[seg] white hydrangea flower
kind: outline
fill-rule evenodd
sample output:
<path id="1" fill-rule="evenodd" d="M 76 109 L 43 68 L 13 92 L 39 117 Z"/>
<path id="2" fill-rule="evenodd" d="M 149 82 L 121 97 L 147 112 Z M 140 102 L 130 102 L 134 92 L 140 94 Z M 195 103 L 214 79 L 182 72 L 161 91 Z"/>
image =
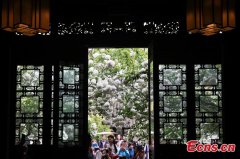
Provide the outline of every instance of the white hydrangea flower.
<path id="1" fill-rule="evenodd" d="M 130 52 L 130 56 L 132 57 L 136 54 L 135 53 L 132 49 Z"/>
<path id="2" fill-rule="evenodd" d="M 111 87 L 112 86 L 108 85 L 104 87 L 103 90 L 104 91 L 112 90 L 111 89 Z"/>
<path id="3" fill-rule="evenodd" d="M 140 83 L 138 84 L 143 84 L 145 81 L 142 79 L 138 79 L 136 82 Z"/>
<path id="4" fill-rule="evenodd" d="M 99 68 L 103 67 L 103 64 L 102 63 L 98 63 L 97 66 Z"/>
<path id="5" fill-rule="evenodd" d="M 102 81 L 103 87 L 106 87 L 108 84 L 108 80 L 106 79 Z"/>
<path id="6" fill-rule="evenodd" d="M 115 62 L 111 60 L 110 59 L 107 63 L 107 66 L 110 67 L 114 67 L 115 66 Z"/>
<path id="7" fill-rule="evenodd" d="M 106 106 L 110 106 L 110 103 L 108 102 L 107 102 L 102 106 L 108 107 Z"/>
<path id="8" fill-rule="evenodd" d="M 117 118 L 119 120 L 123 120 L 124 119 L 122 115 L 118 115 Z"/>
<path id="9" fill-rule="evenodd" d="M 122 96 L 119 94 L 117 97 L 117 99 L 122 99 Z"/>
<path id="10" fill-rule="evenodd" d="M 139 84 L 137 83 L 135 83 L 134 86 L 134 88 L 139 88 Z"/>
<path id="11" fill-rule="evenodd" d="M 124 70 L 120 70 L 119 73 L 121 75 L 125 74 L 124 73 Z"/>
<path id="12" fill-rule="evenodd" d="M 109 83 L 113 84 L 114 82 L 115 81 L 111 78 L 109 78 L 107 79 Z"/>
<path id="13" fill-rule="evenodd" d="M 140 71 L 140 73 L 146 71 L 146 69 L 145 68 L 141 68 Z"/>
<path id="14" fill-rule="evenodd" d="M 111 58 L 111 56 L 109 55 L 105 55 L 105 57 L 103 57 L 107 60 L 110 60 Z"/>
<path id="15" fill-rule="evenodd" d="M 113 96 L 110 94 L 106 94 L 106 98 L 111 98 Z"/>
<path id="16" fill-rule="evenodd" d="M 140 78 L 147 78 L 147 74 L 142 74 L 141 73 Z"/>
<path id="17" fill-rule="evenodd" d="M 93 88 L 92 87 L 88 87 L 88 91 L 91 92 L 93 91 Z"/>
<path id="18" fill-rule="evenodd" d="M 148 92 L 148 89 L 146 87 L 142 89 L 142 93 L 144 93 L 144 94 Z"/>
<path id="19" fill-rule="evenodd" d="M 98 97 L 97 100 L 98 102 L 104 100 L 100 97 Z"/>
<path id="20" fill-rule="evenodd" d="M 96 93 L 93 92 L 88 92 L 88 96 L 92 96 Z"/>
<path id="21" fill-rule="evenodd" d="M 95 52 L 97 53 L 93 54 L 93 58 L 96 58 L 101 55 L 100 54 L 99 52 Z"/>
<path id="22" fill-rule="evenodd" d="M 90 67 L 89 70 L 89 72 L 92 72 L 96 69 L 94 67 Z"/>
<path id="23" fill-rule="evenodd" d="M 94 129 L 97 129 L 97 124 L 96 123 L 92 123 L 91 127 Z"/>
<path id="24" fill-rule="evenodd" d="M 113 103 L 117 101 L 117 100 L 114 96 L 112 99 L 111 97 L 111 102 L 113 102 Z"/>
<path id="25" fill-rule="evenodd" d="M 148 61 L 144 61 L 143 63 L 142 61 L 142 66 L 145 67 L 149 66 L 148 65 Z"/>
<path id="26" fill-rule="evenodd" d="M 103 85 L 102 81 L 98 81 L 97 86 L 99 88 L 103 88 Z"/>
<path id="27" fill-rule="evenodd" d="M 114 91 L 114 90 L 118 89 L 114 86 L 110 86 L 112 87 L 110 89 Z"/>
<path id="28" fill-rule="evenodd" d="M 139 101 L 134 102 L 137 104 L 138 104 L 142 103 Z"/>
<path id="29" fill-rule="evenodd" d="M 93 70 L 93 75 L 98 75 L 99 71 L 98 73 L 98 70 L 94 69 L 96 70 Z"/>
<path id="30" fill-rule="evenodd" d="M 134 113 L 137 112 L 136 110 L 132 108 L 130 111 Z"/>
<path id="31" fill-rule="evenodd" d="M 120 85 L 121 83 L 122 82 L 118 79 L 113 82 L 117 85 Z"/>
<path id="32" fill-rule="evenodd" d="M 92 79 L 91 82 L 91 83 L 96 84 L 96 79 Z"/>
<path id="33" fill-rule="evenodd" d="M 88 64 L 89 62 L 89 65 L 93 64 L 93 60 L 89 60 Z"/>

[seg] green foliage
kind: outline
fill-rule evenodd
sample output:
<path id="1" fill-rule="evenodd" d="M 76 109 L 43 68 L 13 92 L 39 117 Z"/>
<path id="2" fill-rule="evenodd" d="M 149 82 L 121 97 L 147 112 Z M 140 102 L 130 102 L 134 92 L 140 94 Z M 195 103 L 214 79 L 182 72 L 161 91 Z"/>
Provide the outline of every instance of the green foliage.
<path id="1" fill-rule="evenodd" d="M 91 137 L 96 139 L 100 137 L 101 136 L 97 135 L 97 133 L 102 132 L 106 132 L 104 131 L 108 132 L 110 131 L 110 127 L 108 125 L 104 125 L 103 123 L 104 119 L 101 115 L 97 114 L 96 114 L 90 113 L 92 114 L 88 114 L 88 133 L 89 131 L 91 136 L 93 136 Z"/>
<path id="2" fill-rule="evenodd" d="M 74 96 L 69 96 L 63 95 L 63 112 L 69 113 L 70 111 L 70 113 L 73 112 L 74 112 L 74 107 L 75 103 L 74 100 Z"/>
<path id="3" fill-rule="evenodd" d="M 29 139 L 34 140 L 38 139 L 38 124 L 34 123 L 29 123 L 25 124 L 21 124 L 20 129 L 20 134 L 25 134 Z M 39 132 L 41 135 L 42 131 L 42 130 L 40 130 Z"/>
<path id="4" fill-rule="evenodd" d="M 21 84 L 24 86 L 38 86 L 39 84 L 39 77 L 40 79 L 39 74 L 39 70 L 22 70 L 21 73 L 22 74 L 21 79 Z"/>
<path id="5" fill-rule="evenodd" d="M 21 100 L 21 111 L 25 113 L 37 113 L 39 108 L 39 97 L 37 96 L 25 96 L 27 97 L 22 97 Z"/>
<path id="6" fill-rule="evenodd" d="M 89 49 L 89 54 L 89 113 L 100 114 L 104 116 L 109 126 L 114 126 L 121 130 L 122 127 L 130 126 L 129 134 L 124 134 L 131 138 L 137 136 L 143 139 L 147 137 L 148 121 L 148 78 L 147 74 L 148 70 L 148 58 L 147 49 L 137 48 L 103 49 Z M 135 134 L 140 131 L 139 135 Z"/>
<path id="7" fill-rule="evenodd" d="M 165 123 L 164 131 L 165 135 L 164 136 L 165 139 L 181 139 L 182 137 L 183 129 L 182 131 L 182 126 L 181 124 L 171 123 L 167 123 L 166 125 Z"/>

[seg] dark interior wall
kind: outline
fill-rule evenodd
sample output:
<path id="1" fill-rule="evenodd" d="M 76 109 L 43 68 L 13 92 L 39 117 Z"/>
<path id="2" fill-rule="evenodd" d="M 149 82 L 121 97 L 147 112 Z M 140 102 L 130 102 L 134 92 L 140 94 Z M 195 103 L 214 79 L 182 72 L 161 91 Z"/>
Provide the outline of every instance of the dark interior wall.
<path id="1" fill-rule="evenodd" d="M 1 154 L 1 158 L 8 158 L 9 150 L 9 144 L 8 142 L 10 137 L 8 133 L 9 131 L 9 101 L 11 100 L 10 97 L 10 91 L 9 86 L 10 88 L 11 70 L 11 63 L 12 59 L 11 54 L 10 43 L 11 39 L 7 34 L 0 32 L 0 42 L 1 50 L 0 48 L 1 58 L 1 75 L 2 79 L 1 92 L 1 102 L 0 121 L 1 125 L 0 138 L 0 142 L 2 143 Z"/>
<path id="2" fill-rule="evenodd" d="M 125 19 L 130 18 L 143 18 L 150 17 L 167 18 L 172 17 L 181 16 L 185 14 L 185 1 L 177 1 L 173 0 L 161 1 L 153 1 L 155 0 L 143 1 L 143 2 L 135 0 L 106 0 L 102 1 L 94 0 L 83 1 L 71 0 L 67 1 L 61 0 L 56 3 L 54 7 L 56 8 L 57 14 L 61 16 L 71 20 L 81 18 L 79 19 L 88 17 L 96 19 L 101 18 L 114 18 L 125 17 Z"/>
<path id="3" fill-rule="evenodd" d="M 7 126 L 6 121 L 5 123 L 6 119 L 6 115 L 5 115 L 7 111 L 7 100 L 2 100 L 2 104 L 3 106 L 1 111 L 0 112 L 0 116 L 1 116 L 0 120 L 1 120 L 0 122 L 3 127 L 3 129 L 0 129 L 5 131 L 0 131 L 0 137 L 1 135 L 0 142 L 3 143 L 3 149 L 1 151 L 2 157 L 6 158 L 6 142 L 7 144 L 6 137 L 6 130 L 5 130 Z M 7 70 L 9 66 L 7 61 L 6 65 L 1 62 L 1 68 L 2 68 L 6 67 L 6 69 L 3 69 L 3 74 L 6 75 L 4 79 L 3 77 L 3 82 L 4 84 L 2 90 L 4 92 L 6 93 L 2 93 L 3 95 L 3 99 L 7 99 L 8 95 L 8 91 L 7 86 L 9 77 L 8 79 L 8 70 Z M 7 52 L 7 47 L 2 47 L 1 53 L 6 52 Z M 1 42 L 0 40 L 1 45 L 6 46 L 4 45 L 4 41 L 1 37 Z M 3 57 L 0 58 L 3 59 Z M 11 60 L 6 60 L 9 61 Z M 6 66 L 7 64 L 7 67 Z"/>
<path id="4" fill-rule="evenodd" d="M 238 29 L 235 33 L 235 35 L 230 35 L 226 37 L 225 41 L 224 62 L 225 60 L 224 77 L 225 84 L 224 88 L 226 93 L 225 94 L 225 102 L 226 107 L 225 111 L 226 129 L 226 133 L 225 137 L 226 137 L 228 143 L 236 143 L 237 145 L 237 151 L 239 155 L 240 153 L 240 148 L 239 150 L 240 142 L 240 137 L 238 128 L 239 122 L 239 107 L 238 109 L 239 101 L 239 91 L 240 87 L 238 77 L 240 65 L 239 67 L 239 61 L 238 54 L 240 50 L 239 43 L 239 36 L 240 30 Z"/>

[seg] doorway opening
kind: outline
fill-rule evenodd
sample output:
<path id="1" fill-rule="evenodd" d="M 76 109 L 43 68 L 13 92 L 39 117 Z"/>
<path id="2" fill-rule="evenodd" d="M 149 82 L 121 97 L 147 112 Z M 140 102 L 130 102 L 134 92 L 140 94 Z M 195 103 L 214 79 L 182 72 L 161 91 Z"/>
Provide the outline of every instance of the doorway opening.
<path id="1" fill-rule="evenodd" d="M 93 152 L 96 148 L 101 150 L 109 146 L 108 140 L 108 136 L 114 136 L 116 148 L 119 150 L 123 141 L 127 143 L 125 147 L 130 150 L 132 146 L 137 146 L 139 150 L 143 150 L 145 152 L 145 156 L 149 155 L 149 149 L 151 145 L 154 133 L 152 120 L 153 118 L 153 102 L 152 98 L 153 94 L 150 85 L 152 71 L 150 66 L 147 48 L 89 48 L 88 53 L 88 131 L 92 139 L 92 146 Z"/>

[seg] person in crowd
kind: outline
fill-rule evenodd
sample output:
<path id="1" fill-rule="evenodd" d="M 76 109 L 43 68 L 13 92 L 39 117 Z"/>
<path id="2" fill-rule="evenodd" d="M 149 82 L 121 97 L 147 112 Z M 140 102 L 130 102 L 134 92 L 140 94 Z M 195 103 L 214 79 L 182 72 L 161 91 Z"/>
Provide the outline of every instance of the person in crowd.
<path id="1" fill-rule="evenodd" d="M 100 159 L 111 159 L 110 155 L 109 157 L 109 152 L 108 151 L 110 150 L 106 149 L 103 149 L 102 152 L 102 158 Z"/>
<path id="2" fill-rule="evenodd" d="M 109 135 L 108 138 L 108 142 L 105 147 L 106 148 L 111 148 L 113 153 L 116 154 L 117 152 L 117 148 L 115 143 L 114 136 L 113 135 Z"/>
<path id="3" fill-rule="evenodd" d="M 146 142 L 144 147 L 144 151 L 145 157 L 144 159 L 149 159 L 149 146 L 148 142 Z"/>
<path id="4" fill-rule="evenodd" d="M 121 135 L 122 134 L 118 134 L 117 137 L 117 141 L 122 141 L 123 139 Z"/>
<path id="5" fill-rule="evenodd" d="M 102 159 L 102 153 L 100 149 L 98 148 L 100 147 L 95 147 L 94 150 L 93 155 L 95 158 L 96 159 Z"/>
<path id="6" fill-rule="evenodd" d="M 128 150 L 130 155 L 130 159 L 133 159 L 134 155 L 134 145 L 135 144 L 131 143 L 130 142 Z"/>
<path id="7" fill-rule="evenodd" d="M 99 147 L 99 146 L 96 140 L 94 138 L 92 141 L 91 147 L 94 148 Z"/>
<path id="8" fill-rule="evenodd" d="M 117 153 L 117 154 L 119 157 L 119 159 L 130 159 L 130 155 L 128 150 L 127 147 L 127 142 L 125 141 L 124 140 L 121 144 L 120 149 Z"/>
<path id="9" fill-rule="evenodd" d="M 145 154 L 142 146 L 140 145 L 138 145 L 136 149 L 136 153 L 133 159 L 144 159 Z"/>
<path id="10" fill-rule="evenodd" d="M 106 136 L 107 135 L 102 135 L 102 139 L 98 142 L 100 143 L 98 144 L 100 149 L 102 149 L 106 147 L 105 144 L 107 143 Z"/>

